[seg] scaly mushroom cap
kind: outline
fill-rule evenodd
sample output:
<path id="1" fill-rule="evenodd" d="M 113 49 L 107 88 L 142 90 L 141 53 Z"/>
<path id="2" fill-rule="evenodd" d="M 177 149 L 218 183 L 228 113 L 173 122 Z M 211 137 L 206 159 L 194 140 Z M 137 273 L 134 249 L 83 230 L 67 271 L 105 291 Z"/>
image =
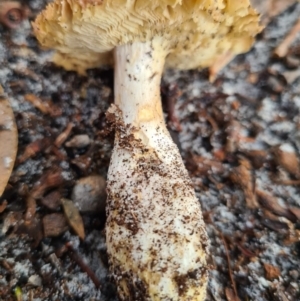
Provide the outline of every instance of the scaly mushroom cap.
<path id="1" fill-rule="evenodd" d="M 104 59 L 99 53 L 104 53 L 104 58 L 113 57 L 109 54 L 116 46 L 139 41 L 145 42 L 155 36 L 164 36 L 170 46 L 170 52 L 166 61 L 166 67 L 185 69 L 200 68 L 210 66 L 218 56 L 229 52 L 235 54 L 246 52 L 251 47 L 255 35 L 262 29 L 259 25 L 259 17 L 257 13 L 250 5 L 249 0 L 137 0 L 54 0 L 37 18 L 33 25 L 35 33 L 41 44 L 47 47 L 56 49 L 63 54 L 65 63 L 68 56 L 73 61 L 83 59 L 79 66 L 81 71 L 92 66 L 109 65 L 113 61 Z M 94 65 L 97 57 L 99 61 Z"/>

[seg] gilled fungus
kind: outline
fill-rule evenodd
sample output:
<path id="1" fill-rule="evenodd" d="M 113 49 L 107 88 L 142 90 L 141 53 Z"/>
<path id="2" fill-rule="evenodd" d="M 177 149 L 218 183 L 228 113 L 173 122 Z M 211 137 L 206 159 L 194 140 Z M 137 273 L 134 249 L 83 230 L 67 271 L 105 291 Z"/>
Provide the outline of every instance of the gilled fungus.
<path id="1" fill-rule="evenodd" d="M 200 206 L 178 150 L 167 131 L 161 106 L 160 91 L 160 82 L 164 67 L 184 69 L 200 68 L 209 66 L 219 57 L 229 52 L 235 54 L 247 51 L 260 29 L 257 13 L 251 8 L 248 0 L 200 0 L 196 1 L 178 0 L 96 0 L 92 1 L 56 0 L 40 14 L 33 25 L 35 33 L 42 45 L 57 49 L 56 62 L 63 63 L 68 68 L 80 71 L 103 64 L 114 64 L 115 72 L 115 105 L 108 110 L 108 117 L 116 126 L 115 144 L 109 169 L 107 188 L 108 193 L 106 235 L 110 266 L 118 287 L 120 300 L 196 300 L 201 301 L 205 300 L 208 275 L 207 266 L 207 258 L 209 245 Z"/>

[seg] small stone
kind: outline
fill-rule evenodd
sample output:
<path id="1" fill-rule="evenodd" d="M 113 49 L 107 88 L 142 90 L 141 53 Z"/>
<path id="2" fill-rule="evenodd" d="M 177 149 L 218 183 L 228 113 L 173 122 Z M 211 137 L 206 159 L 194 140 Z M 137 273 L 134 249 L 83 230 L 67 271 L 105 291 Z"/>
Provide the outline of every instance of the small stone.
<path id="1" fill-rule="evenodd" d="M 298 279 L 300 274 L 299 273 L 297 270 L 291 270 L 290 272 L 289 270 L 289 275 L 295 280 L 297 280 Z"/>
<path id="2" fill-rule="evenodd" d="M 95 213 L 104 212 L 106 203 L 106 182 L 104 178 L 98 175 L 94 175 L 79 179 L 73 189 L 72 194 L 72 199 L 78 208 L 80 212 L 85 213 Z"/>
<path id="3" fill-rule="evenodd" d="M 42 279 L 39 277 L 41 276 L 39 276 L 35 274 L 35 275 L 30 276 L 28 280 L 28 284 L 36 287 L 42 286 Z"/>
<path id="4" fill-rule="evenodd" d="M 67 147 L 74 148 L 82 148 L 88 146 L 91 142 L 91 141 L 88 135 L 84 134 L 80 135 L 77 135 L 72 138 L 72 139 L 65 143 L 66 148 Z"/>

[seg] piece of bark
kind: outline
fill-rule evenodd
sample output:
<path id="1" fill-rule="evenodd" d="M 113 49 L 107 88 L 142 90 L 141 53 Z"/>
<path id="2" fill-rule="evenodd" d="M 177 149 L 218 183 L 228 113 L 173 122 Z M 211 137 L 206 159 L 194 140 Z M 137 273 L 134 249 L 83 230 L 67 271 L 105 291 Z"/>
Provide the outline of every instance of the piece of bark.
<path id="1" fill-rule="evenodd" d="M 251 161 L 252 165 L 255 169 L 258 169 L 262 167 L 267 161 L 268 152 L 264 150 L 241 150 L 242 153 Z"/>
<path id="2" fill-rule="evenodd" d="M 54 143 L 56 147 L 60 148 L 62 144 L 66 141 L 71 133 L 72 130 L 74 126 L 75 125 L 71 122 L 70 122 L 62 133 L 60 133 L 58 137 L 56 139 Z"/>
<path id="3" fill-rule="evenodd" d="M 57 210 L 61 204 L 61 194 L 59 191 L 55 190 L 46 195 L 45 197 L 41 198 L 40 203 L 44 206 L 51 210 Z"/>
<path id="4" fill-rule="evenodd" d="M 17 162 L 17 164 L 19 164 L 23 163 L 30 158 L 32 158 L 36 156 L 39 153 L 43 151 L 48 147 L 50 146 L 51 142 L 52 141 L 48 138 L 41 138 L 43 139 L 38 139 L 28 144 L 25 148 L 22 154 L 18 157 Z"/>
<path id="5" fill-rule="evenodd" d="M 66 218 L 64 214 L 58 213 L 52 213 L 54 214 L 49 214 L 45 216 L 44 215 L 43 222 L 44 236 L 47 237 L 56 237 L 64 233 L 68 230 L 69 227 Z"/>
<path id="6" fill-rule="evenodd" d="M 34 185 L 32 189 L 32 195 L 36 198 L 41 198 L 47 190 L 55 188 L 61 185 L 65 182 L 62 171 L 60 168 L 54 167 L 54 168 L 47 171 L 44 171 L 44 173 L 41 177 Z"/>
<path id="7" fill-rule="evenodd" d="M 250 161 L 242 157 L 239 161 L 239 166 L 234 168 L 233 169 L 230 175 L 230 179 L 237 185 L 240 186 L 243 191 L 245 197 L 246 203 L 248 208 L 253 209 L 258 208 L 258 204 L 255 193 L 255 181 L 252 168 Z"/>

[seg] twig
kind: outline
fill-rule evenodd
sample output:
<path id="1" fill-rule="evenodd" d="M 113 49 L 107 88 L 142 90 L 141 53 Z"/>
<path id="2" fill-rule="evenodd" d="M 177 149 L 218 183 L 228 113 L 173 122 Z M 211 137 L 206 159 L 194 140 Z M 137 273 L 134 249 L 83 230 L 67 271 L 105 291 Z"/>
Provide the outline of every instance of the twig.
<path id="1" fill-rule="evenodd" d="M 56 138 L 55 143 L 54 143 L 56 147 L 60 148 L 62 144 L 66 141 L 70 134 L 74 126 L 74 125 L 71 121 L 67 126 L 65 130 Z"/>
<path id="2" fill-rule="evenodd" d="M 233 288 L 236 299 L 237 300 L 239 300 L 237 292 L 236 286 L 233 275 L 230 264 L 230 258 L 227 244 L 224 237 L 222 233 L 220 232 L 221 237 L 223 242 L 226 254 L 227 261 L 229 273 L 230 278 Z"/>
<path id="3" fill-rule="evenodd" d="M 41 138 L 43 139 L 38 139 L 31 143 L 27 145 L 24 151 L 19 157 L 17 160 L 17 164 L 21 164 L 23 163 L 30 158 L 34 157 L 35 156 L 39 153 L 46 149 L 50 144 L 51 142 L 49 138 Z"/>
<path id="4" fill-rule="evenodd" d="M 58 110 L 54 108 L 52 103 L 49 101 L 42 100 L 42 99 L 33 94 L 26 94 L 24 97 L 25 100 L 29 102 L 36 108 L 44 114 L 49 114 L 49 115 L 54 117 L 61 114 L 60 113 L 59 110 Z"/>
<path id="5" fill-rule="evenodd" d="M 299 19 L 288 34 L 282 42 L 276 48 L 274 52 L 275 55 L 281 58 L 286 56 L 288 52 L 288 50 L 290 46 L 293 42 L 295 40 L 296 36 L 300 30 L 300 19 Z"/>
<path id="6" fill-rule="evenodd" d="M 91 269 L 83 260 L 75 250 L 70 242 L 68 242 L 67 241 L 66 246 L 69 251 L 68 255 L 75 261 L 78 265 L 90 278 L 93 282 L 96 288 L 98 289 L 101 287 L 101 283 L 100 281 L 95 274 Z"/>
<path id="7" fill-rule="evenodd" d="M 51 170 L 45 174 L 40 178 L 40 180 L 35 183 L 26 200 L 26 206 L 27 208 L 25 214 L 25 221 L 29 223 L 31 222 L 36 212 L 36 200 L 42 197 L 45 192 L 49 189 L 59 186 L 64 182 L 64 178 L 62 176 L 61 171 L 62 170 L 59 169 L 55 170 Z"/>

